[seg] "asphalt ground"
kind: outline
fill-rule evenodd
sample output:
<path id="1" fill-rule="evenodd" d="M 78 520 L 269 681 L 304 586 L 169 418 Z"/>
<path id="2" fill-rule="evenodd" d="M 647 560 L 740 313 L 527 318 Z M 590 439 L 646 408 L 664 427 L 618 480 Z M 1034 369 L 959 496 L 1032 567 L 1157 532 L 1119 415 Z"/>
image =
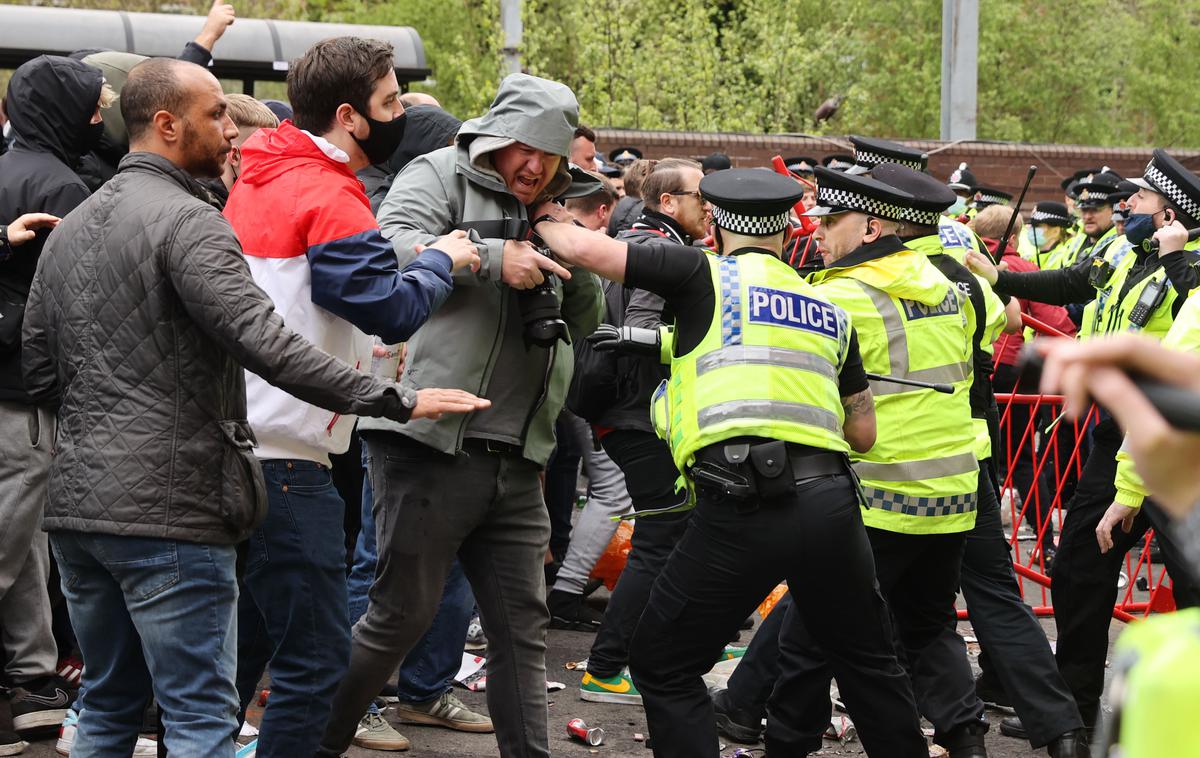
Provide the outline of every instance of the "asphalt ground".
<path id="1" fill-rule="evenodd" d="M 648 734 L 644 712 L 637 706 L 584 702 L 578 696 L 579 674 L 565 668 L 566 664 L 586 658 L 593 636 L 586 633 L 551 630 L 548 636 L 547 665 L 548 679 L 567 684 L 567 689 L 549 694 L 550 747 L 552 755 L 567 757 L 609 756 L 650 757 L 650 753 L 638 737 Z M 385 714 L 396 728 L 411 740 L 413 749 L 407 754 L 424 758 L 494 758 L 498 754 L 493 735 L 470 734 L 400 722 L 392 711 Z M 992 727 L 987 736 L 988 752 L 994 758 L 1015 758 L 1019 756 L 1045 755 L 1045 751 L 1035 751 L 1026 743 L 999 734 L 999 721 L 1006 713 L 988 711 Z M 605 730 L 604 744 L 592 748 L 567 737 L 566 723 L 573 718 L 582 718 L 590 725 Z M 860 742 L 852 741 L 844 745 L 829 739 L 818 756 L 864 756 Z M 54 755 L 54 737 L 47 737 L 33 742 L 23 755 L 32 758 L 49 758 Z M 486 712 L 486 695 L 455 688 L 455 694 L 470 707 Z M 973 663 L 979 652 L 969 622 L 962 622 L 958 628 L 965 638 Z M 350 758 L 377 758 L 392 754 L 353 747 L 347 754 Z M 1124 624 L 1114 621 L 1110 633 L 1110 642 L 1123 629 Z M 1052 640 L 1054 635 L 1053 620 L 1046 619 L 1041 622 Z M 261 716 L 261 709 L 253 708 L 248 717 L 255 724 Z M 739 745 L 729 744 L 721 753 L 729 757 Z M 602 588 L 592 600 L 600 605 L 606 597 Z M 713 671 L 718 676 L 734 663 L 726 662 Z M 754 632 L 743 632 L 740 644 L 748 642 Z"/>

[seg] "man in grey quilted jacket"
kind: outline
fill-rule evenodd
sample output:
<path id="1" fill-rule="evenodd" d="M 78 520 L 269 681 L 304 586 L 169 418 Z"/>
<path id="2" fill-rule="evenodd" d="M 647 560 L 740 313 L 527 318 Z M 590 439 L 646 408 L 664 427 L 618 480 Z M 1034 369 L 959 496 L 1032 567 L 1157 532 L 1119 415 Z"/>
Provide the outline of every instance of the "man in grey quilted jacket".
<path id="1" fill-rule="evenodd" d="M 61 222 L 46 244 L 31 290 L 23 331 L 25 379 L 35 401 L 58 412 L 45 521 L 86 666 L 74 752 L 84 755 L 128 755 L 136 741 L 146 689 L 151 686 L 163 713 L 166 746 L 173 755 L 233 757 L 238 701 L 235 686 L 235 549 L 265 516 L 266 500 L 261 469 L 250 450 L 256 442 L 247 422 L 243 366 L 307 402 L 342 413 L 385 417 L 398 422 L 480 409 L 488 404 L 463 391 L 404 389 L 361 373 L 318 350 L 284 325 L 266 294 L 254 284 L 234 233 L 194 177 L 218 177 L 236 131 L 217 80 L 199 65 L 154 58 L 132 69 L 120 105 L 131 139 L 131 153 L 122 160 L 117 175 Z"/>

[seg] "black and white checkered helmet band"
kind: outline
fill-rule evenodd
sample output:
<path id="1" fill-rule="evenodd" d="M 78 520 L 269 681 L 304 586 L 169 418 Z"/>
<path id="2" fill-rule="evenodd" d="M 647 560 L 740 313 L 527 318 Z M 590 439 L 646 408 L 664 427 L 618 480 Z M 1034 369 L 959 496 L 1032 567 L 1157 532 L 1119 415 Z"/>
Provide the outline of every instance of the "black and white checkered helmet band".
<path id="1" fill-rule="evenodd" d="M 902 208 L 899 220 L 919 225 L 930 226 L 934 226 L 938 225 L 941 217 L 941 213 L 937 211 L 929 211 L 912 208 Z"/>
<path id="2" fill-rule="evenodd" d="M 787 228 L 790 224 L 789 213 L 785 211 L 780 214 L 768 216 L 747 216 L 726 210 L 718 206 L 713 206 L 713 221 L 719 227 L 734 233 L 750 236 L 768 236 L 773 235 Z"/>
<path id="3" fill-rule="evenodd" d="M 1193 219 L 1200 218 L 1200 203 L 1185 193 L 1181 187 L 1151 163 L 1145 170 L 1144 179 L 1156 188 L 1182 211 Z"/>
<path id="4" fill-rule="evenodd" d="M 1034 224 L 1041 223 L 1052 223 L 1069 224 L 1071 219 L 1054 213 L 1049 213 L 1035 209 L 1030 217 L 1030 222 Z"/>
<path id="5" fill-rule="evenodd" d="M 1103 202 L 1107 201 L 1110 192 L 1100 191 L 1094 190 L 1087 187 L 1080 189 L 1076 202 L 1080 203 L 1095 202 Z"/>
<path id="6" fill-rule="evenodd" d="M 1009 202 L 1009 198 L 1004 197 L 997 195 L 985 193 L 978 193 L 975 198 L 976 203 L 1005 205 Z"/>
<path id="7" fill-rule="evenodd" d="M 925 167 L 924 163 L 918 159 L 911 159 L 888 156 L 881 154 L 868 151 L 856 150 L 855 155 L 855 164 L 869 169 L 874 167 L 883 163 L 894 163 L 908 167 L 918 171 L 923 171 Z"/>
<path id="8" fill-rule="evenodd" d="M 817 205 L 844 209 L 862 212 L 872 216 L 893 220 L 902 220 L 904 207 L 866 196 L 858 193 L 836 188 L 823 186 L 818 182 L 817 199 Z"/>

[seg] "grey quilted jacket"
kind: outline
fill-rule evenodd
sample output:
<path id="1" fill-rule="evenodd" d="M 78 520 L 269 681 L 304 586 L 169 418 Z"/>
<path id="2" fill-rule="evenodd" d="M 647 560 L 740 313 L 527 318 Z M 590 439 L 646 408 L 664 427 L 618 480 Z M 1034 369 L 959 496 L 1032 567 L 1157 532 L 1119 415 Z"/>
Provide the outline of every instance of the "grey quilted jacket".
<path id="1" fill-rule="evenodd" d="M 320 351 L 285 326 L 266 294 L 254 284 L 234 232 L 196 181 L 162 156 L 138 151 L 122 159 L 118 174 L 62 221 L 45 246 L 30 293 L 23 331 L 26 387 L 37 402 L 56 409 L 58 419 L 44 528 L 228 544 L 245 539 L 266 514 L 262 471 L 251 451 L 255 438 L 247 423 L 243 366 L 307 402 L 338 412 L 408 420 L 416 395 L 359 372 Z"/>

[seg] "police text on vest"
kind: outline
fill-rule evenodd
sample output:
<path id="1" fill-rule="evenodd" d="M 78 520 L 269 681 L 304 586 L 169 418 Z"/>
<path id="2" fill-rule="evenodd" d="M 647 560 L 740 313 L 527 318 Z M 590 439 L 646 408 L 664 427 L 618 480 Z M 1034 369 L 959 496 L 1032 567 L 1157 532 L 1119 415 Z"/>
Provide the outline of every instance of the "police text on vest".
<path id="1" fill-rule="evenodd" d="M 796 293 L 751 285 L 749 289 L 750 309 L 749 322 L 754 323 L 768 324 L 799 329 L 823 335 L 837 340 L 839 336 L 839 324 L 835 308 L 831 305 Z"/>

